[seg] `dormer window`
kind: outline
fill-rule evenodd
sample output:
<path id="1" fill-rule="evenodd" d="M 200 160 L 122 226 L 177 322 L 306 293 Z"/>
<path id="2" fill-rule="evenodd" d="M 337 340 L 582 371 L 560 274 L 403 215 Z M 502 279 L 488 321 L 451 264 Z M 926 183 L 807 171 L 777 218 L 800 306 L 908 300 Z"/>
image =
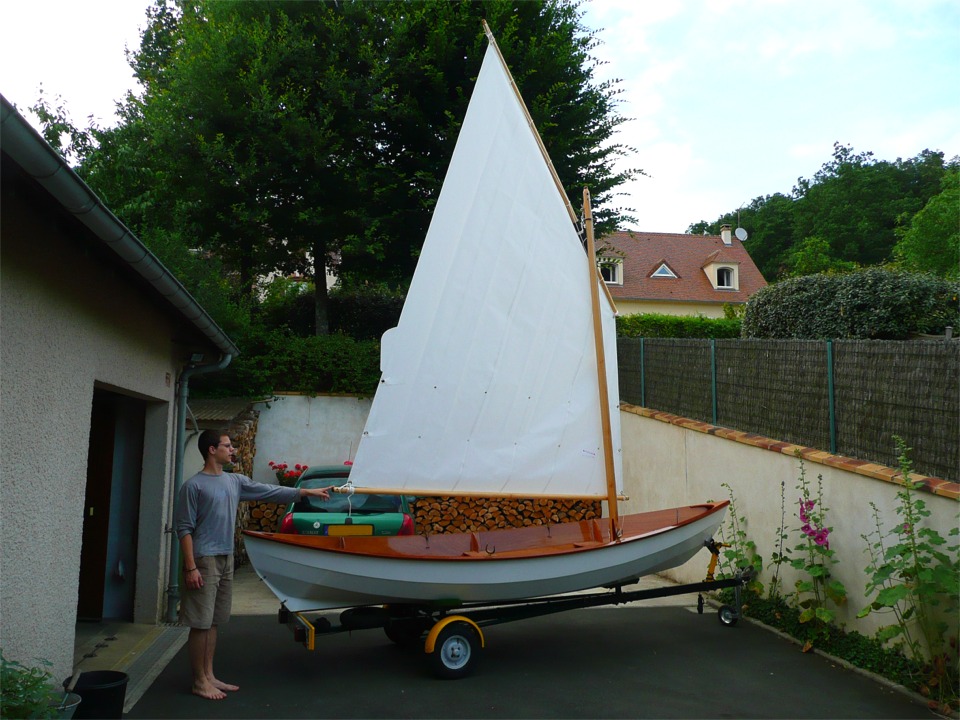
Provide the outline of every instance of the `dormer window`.
<path id="1" fill-rule="evenodd" d="M 603 258 L 599 264 L 600 273 L 606 284 L 611 285 L 623 285 L 623 261 L 619 259 Z"/>
<path id="2" fill-rule="evenodd" d="M 735 291 L 739 290 L 739 263 L 721 260 L 707 263 L 703 266 L 703 270 L 715 290 Z"/>
<path id="3" fill-rule="evenodd" d="M 651 275 L 651 277 L 656 278 L 671 278 L 676 279 L 677 275 L 672 271 L 666 263 L 662 263 Z"/>

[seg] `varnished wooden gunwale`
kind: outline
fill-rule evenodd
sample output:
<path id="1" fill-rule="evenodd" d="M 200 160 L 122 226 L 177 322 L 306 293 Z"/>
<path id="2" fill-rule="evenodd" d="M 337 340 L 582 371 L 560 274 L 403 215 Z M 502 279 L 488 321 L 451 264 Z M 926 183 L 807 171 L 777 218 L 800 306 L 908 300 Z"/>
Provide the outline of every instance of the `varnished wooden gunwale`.
<path id="1" fill-rule="evenodd" d="M 245 530 L 243 534 L 274 542 L 316 550 L 391 559 L 461 561 L 482 561 L 531 558 L 590 551 L 616 543 L 610 532 L 610 523 L 603 518 L 576 522 L 451 534 L 377 537 L 336 537 L 271 533 Z M 621 543 L 626 543 L 683 526 L 723 510 L 730 502 L 723 501 L 620 516 Z"/>

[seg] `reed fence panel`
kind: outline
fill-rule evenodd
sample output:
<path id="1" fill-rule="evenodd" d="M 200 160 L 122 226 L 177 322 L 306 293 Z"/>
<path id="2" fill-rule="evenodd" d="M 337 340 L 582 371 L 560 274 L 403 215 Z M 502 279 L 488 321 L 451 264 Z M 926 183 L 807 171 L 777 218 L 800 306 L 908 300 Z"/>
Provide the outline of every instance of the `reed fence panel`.
<path id="1" fill-rule="evenodd" d="M 892 467 L 899 466 L 894 435 L 903 438 L 911 449 L 909 454 L 917 472 L 959 481 L 960 455 L 960 342 L 915 342 L 903 343 L 860 341 L 835 342 L 834 386 L 836 403 L 837 452 L 851 457 L 873 460 Z"/>
<path id="2" fill-rule="evenodd" d="M 712 340 L 618 338 L 620 398 L 627 402 L 714 424 L 894 467 L 898 465 L 893 435 L 901 436 L 910 448 L 915 472 L 960 482 L 960 342 L 749 340 Z"/>

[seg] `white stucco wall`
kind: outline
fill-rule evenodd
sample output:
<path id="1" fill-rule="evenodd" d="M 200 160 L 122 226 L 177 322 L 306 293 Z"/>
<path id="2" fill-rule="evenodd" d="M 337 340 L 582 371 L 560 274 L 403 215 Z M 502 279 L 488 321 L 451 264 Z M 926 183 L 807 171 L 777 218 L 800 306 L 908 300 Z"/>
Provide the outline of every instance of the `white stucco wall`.
<path id="1" fill-rule="evenodd" d="M 4 206 L 4 234 L 0 267 L 0 363 L 3 391 L 0 395 L 0 474 L 2 478 L 0 574 L 0 644 L 6 656 L 26 660 L 41 657 L 53 662 L 55 675 L 67 676 L 72 666 L 92 399 L 95 386 L 147 401 L 146 433 L 142 473 L 135 620 L 156 622 L 167 557 L 163 529 L 169 508 L 171 465 L 170 436 L 176 366 L 171 350 L 172 323 L 113 271 L 82 250 L 77 242 L 64 242 L 54 218 L 26 213 L 10 202 Z"/>
<path id="2" fill-rule="evenodd" d="M 767 588 L 773 575 L 772 555 L 781 520 L 781 482 L 784 486 L 787 528 L 798 528 L 797 512 L 799 460 L 794 456 L 752 446 L 624 411 L 621 415 L 624 462 L 625 490 L 631 499 L 620 507 L 624 513 L 730 498 L 724 482 L 732 488 L 734 500 L 748 537 L 755 542 L 765 567 L 760 579 Z M 892 618 L 873 615 L 858 621 L 856 614 L 869 603 L 865 595 L 866 576 L 864 570 L 870 560 L 861 534 L 870 535 L 875 529 L 870 503 L 875 503 L 887 530 L 897 524 L 898 485 L 808 460 L 804 462 L 806 477 L 812 494 L 816 494 L 818 476 L 822 474 L 824 503 L 828 509 L 826 525 L 834 527 L 829 539 L 838 561 L 830 572 L 845 585 L 849 600 L 838 614 L 839 622 L 868 636 Z M 958 501 L 924 492 L 916 494 L 931 512 L 927 526 L 937 529 L 944 538 L 957 523 Z M 705 549 L 685 565 L 664 574 L 679 582 L 698 582 L 703 579 L 710 556 Z M 783 594 L 790 594 L 798 575 L 784 564 L 780 572 Z M 790 548 L 800 543 L 796 531 L 790 537 Z"/>
<path id="3" fill-rule="evenodd" d="M 268 403 L 258 403 L 254 406 L 260 413 L 259 417 L 253 479 L 259 482 L 276 482 L 276 478 L 269 466 L 269 462 L 285 462 L 292 467 L 297 463 L 309 465 L 339 465 L 354 458 L 371 403 L 371 399 L 349 396 L 327 395 L 315 397 L 291 394 L 282 394 Z"/>
<path id="4" fill-rule="evenodd" d="M 619 507 L 622 514 L 729 498 L 724 482 L 729 485 L 749 539 L 755 542 L 765 565 L 761 581 L 767 586 L 773 575 L 771 557 L 781 518 L 781 483 L 784 490 L 788 528 L 799 526 L 796 509 L 799 462 L 793 455 L 780 453 L 623 411 L 621 415 L 625 494 L 630 498 Z M 839 562 L 832 567 L 835 575 L 845 586 L 850 598 L 838 617 L 847 627 L 871 636 L 882 623 L 876 615 L 857 621 L 856 613 L 867 604 L 864 569 L 869 561 L 862 535 L 874 531 L 870 502 L 876 504 L 888 528 L 897 522 L 897 494 L 901 486 L 807 459 L 805 469 L 811 492 L 816 494 L 817 476 L 822 475 L 828 524 L 834 528 L 829 540 Z M 310 464 L 341 464 L 356 447 L 370 404 L 368 400 L 331 396 L 312 398 L 288 395 L 261 408 L 255 465 L 255 479 L 266 482 L 275 480 L 266 463 L 270 460 Z M 946 537 L 957 521 L 958 501 L 924 492 L 918 495 L 932 513 L 928 522 Z M 678 582 L 700 582 L 704 577 L 710 557 L 705 549 L 690 562 L 665 574 Z M 783 592 L 789 593 L 797 577 L 792 569 L 783 565 L 780 572 Z M 795 546 L 800 539 L 794 533 L 790 539 Z"/>

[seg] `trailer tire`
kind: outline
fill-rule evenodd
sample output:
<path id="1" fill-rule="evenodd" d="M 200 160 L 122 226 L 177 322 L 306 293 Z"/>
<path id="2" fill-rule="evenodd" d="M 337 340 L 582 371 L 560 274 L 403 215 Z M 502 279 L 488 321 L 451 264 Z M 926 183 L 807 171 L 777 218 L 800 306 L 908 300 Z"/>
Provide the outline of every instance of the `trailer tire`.
<path id="1" fill-rule="evenodd" d="M 735 626 L 739 618 L 739 615 L 735 609 L 729 605 L 722 605 L 718 611 L 718 618 L 721 623 L 726 626 Z"/>
<path id="2" fill-rule="evenodd" d="M 449 624 L 442 628 L 436 638 L 433 652 L 427 655 L 432 672 L 441 679 L 459 679 L 472 673 L 479 658 L 481 643 L 479 635 L 471 624 L 458 620 Z"/>

